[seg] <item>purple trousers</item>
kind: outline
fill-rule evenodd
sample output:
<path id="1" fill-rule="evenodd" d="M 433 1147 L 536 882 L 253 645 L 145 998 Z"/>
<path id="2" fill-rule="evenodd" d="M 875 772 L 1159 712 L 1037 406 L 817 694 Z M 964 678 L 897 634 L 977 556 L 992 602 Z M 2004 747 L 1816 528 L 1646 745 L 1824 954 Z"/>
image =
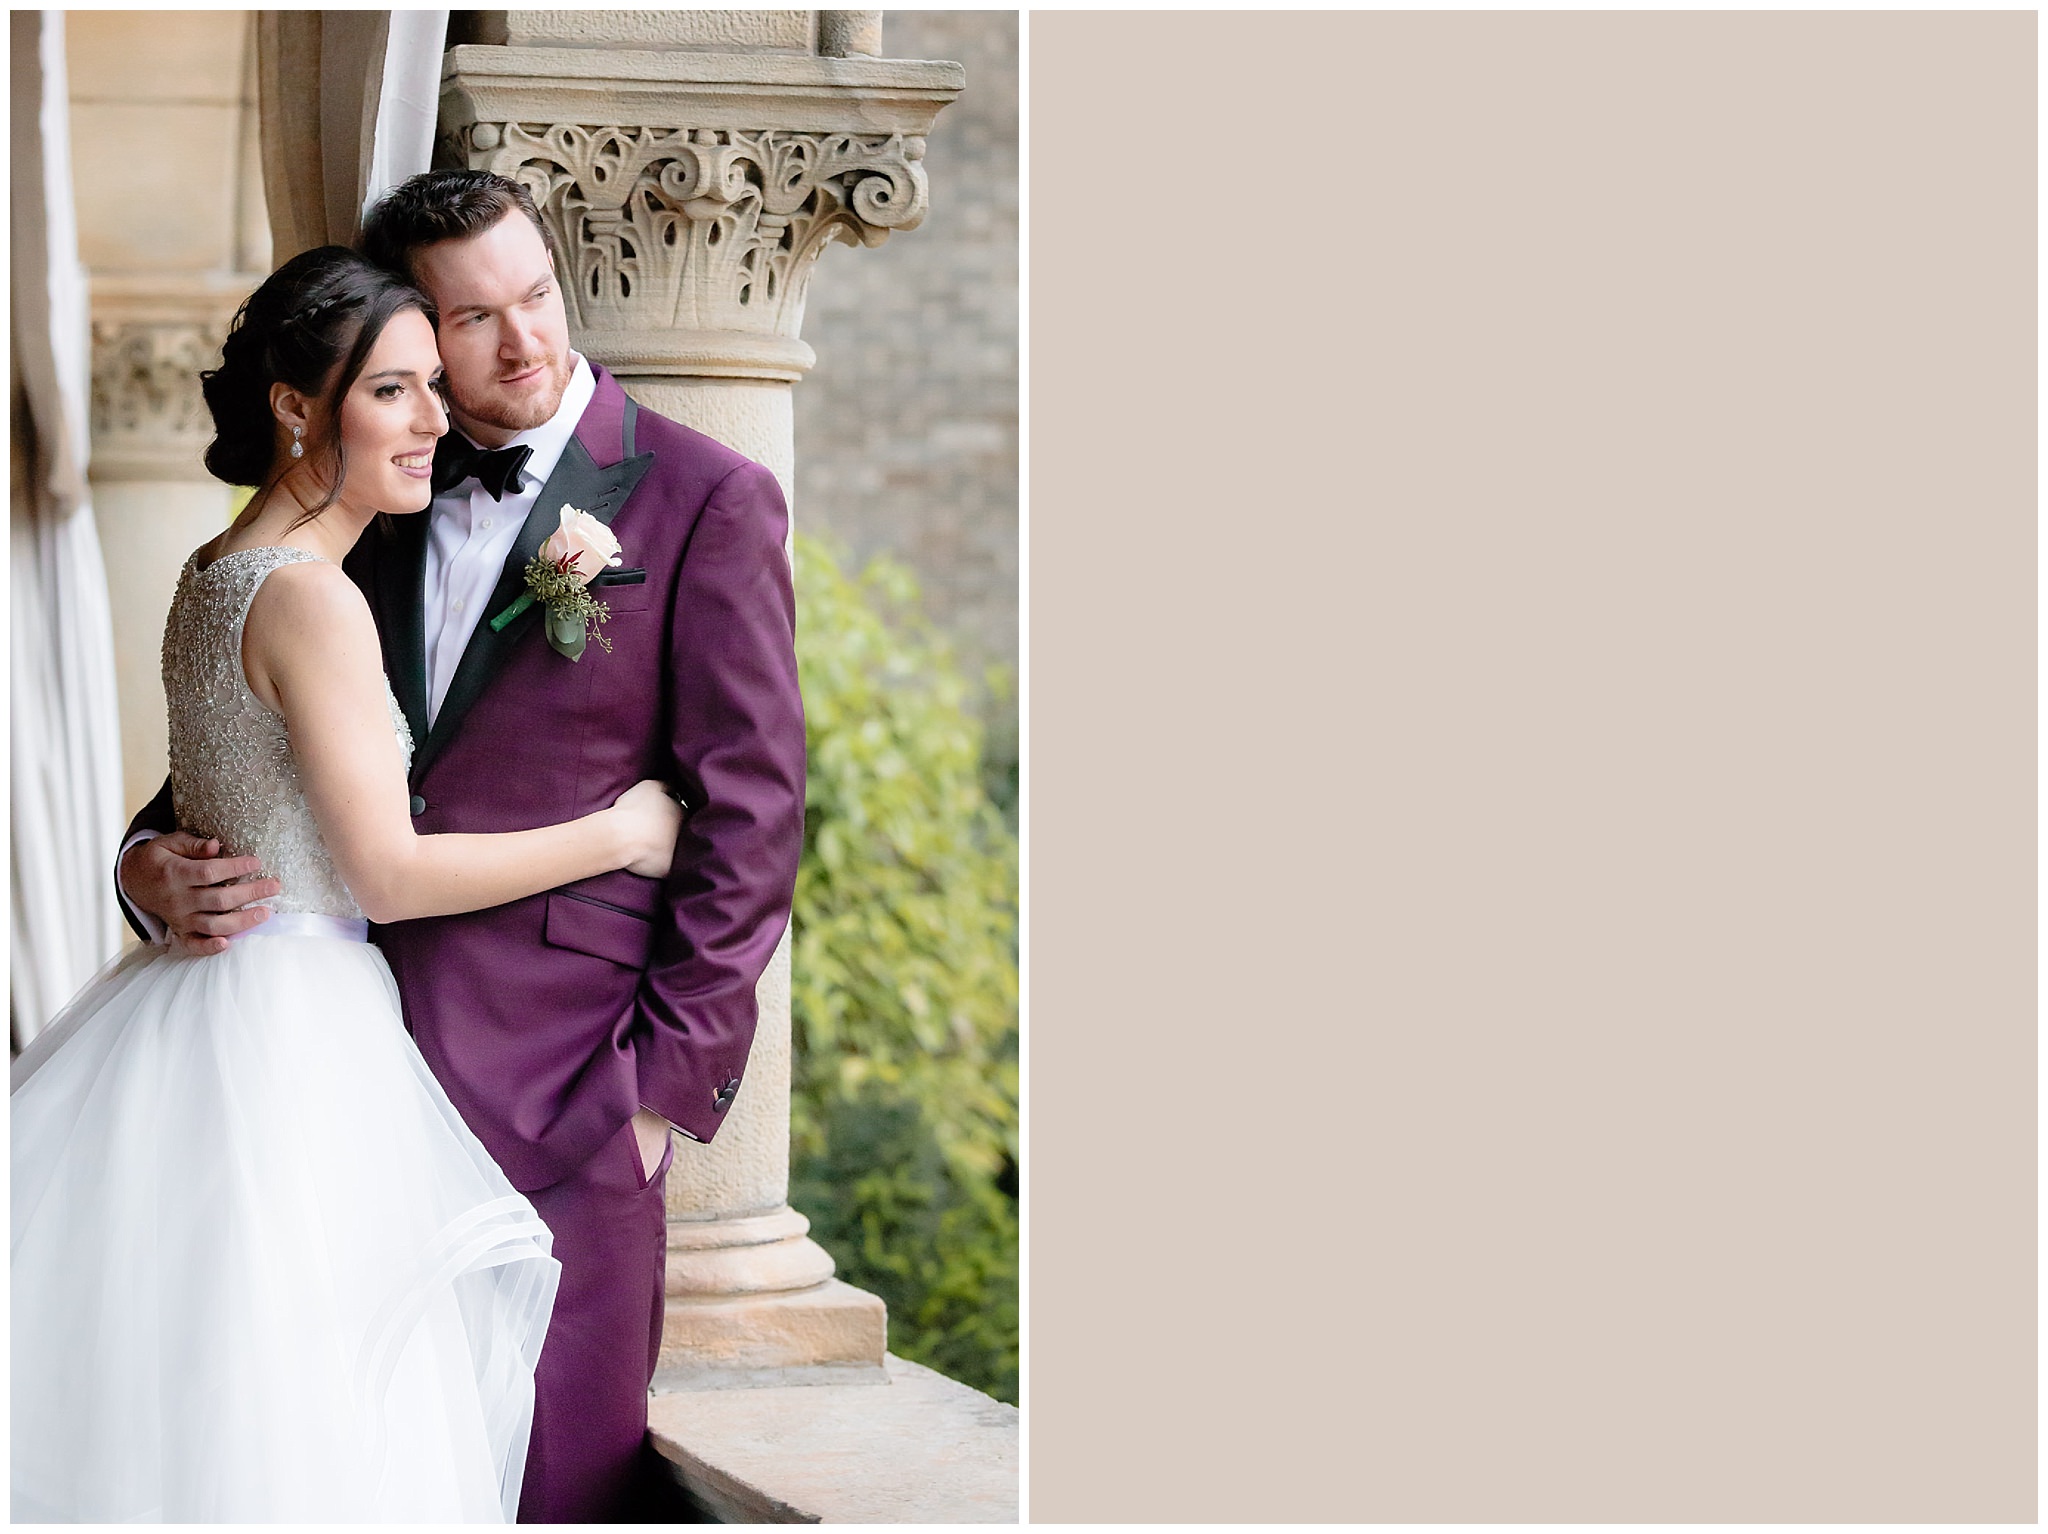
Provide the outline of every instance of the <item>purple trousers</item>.
<path id="1" fill-rule="evenodd" d="M 651 1179 L 643 1179 L 630 1122 L 575 1175 L 527 1194 L 554 1237 L 553 1253 L 563 1266 L 558 1295 L 536 1372 L 536 1406 L 519 1512 L 520 1523 L 601 1522 L 620 1518 L 632 1492 L 647 1424 L 648 1392 L 659 1350 L 664 1304 L 666 1226 L 663 1182 L 674 1144 Z"/>

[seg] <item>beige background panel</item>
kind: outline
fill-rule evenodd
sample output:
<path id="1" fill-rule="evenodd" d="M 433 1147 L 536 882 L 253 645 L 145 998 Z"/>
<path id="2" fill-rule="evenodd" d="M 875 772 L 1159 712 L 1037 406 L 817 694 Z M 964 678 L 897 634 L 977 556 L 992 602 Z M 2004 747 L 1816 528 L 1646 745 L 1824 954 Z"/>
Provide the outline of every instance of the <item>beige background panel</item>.
<path id="1" fill-rule="evenodd" d="M 224 269 L 232 266 L 235 254 L 232 222 L 223 218 L 219 189 L 235 185 L 238 121 L 235 104 L 82 102 L 74 108 L 73 179 L 82 196 L 104 196 L 104 187 L 123 186 L 126 221 L 110 229 L 90 214 L 80 219 L 80 257 L 94 270 L 137 269 L 136 229 L 146 228 L 154 262 L 175 269 Z"/>
<path id="2" fill-rule="evenodd" d="M 248 23 L 246 11 L 188 11 L 168 23 L 158 12 L 75 10 L 66 12 L 66 56 L 73 80 L 87 83 L 89 98 L 117 103 L 173 100 L 234 105 L 240 96 L 243 40 Z M 148 38 L 148 47 L 137 47 L 138 36 Z M 74 93 L 74 108 L 83 97 Z"/>
<path id="3" fill-rule="evenodd" d="M 1033 14 L 1030 1440 L 1033 1520 L 2033 1520 L 2035 1515 L 2034 828 L 2035 19 L 2031 14 Z"/>

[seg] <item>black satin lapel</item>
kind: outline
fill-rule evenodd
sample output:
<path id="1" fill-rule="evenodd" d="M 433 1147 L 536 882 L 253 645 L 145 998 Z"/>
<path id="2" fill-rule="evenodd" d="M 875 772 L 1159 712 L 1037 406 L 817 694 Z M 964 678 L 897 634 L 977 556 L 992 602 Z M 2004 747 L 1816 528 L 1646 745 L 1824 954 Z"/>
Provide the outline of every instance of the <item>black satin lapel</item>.
<path id="1" fill-rule="evenodd" d="M 367 536 L 379 537 L 372 591 L 387 675 L 415 742 L 426 738 L 427 689 L 423 617 L 423 584 L 429 510 L 390 519 L 382 528 L 373 528 Z"/>
<path id="2" fill-rule="evenodd" d="M 650 452 L 604 469 L 597 466 L 580 440 L 572 437 L 522 526 L 489 601 L 465 649 L 434 724 L 414 758 L 414 782 L 440 752 L 510 652 L 538 624 L 541 614 L 536 603 L 500 630 L 493 630 L 489 620 L 514 602 L 526 590 L 523 572 L 549 536 L 560 526 L 560 510 L 567 505 L 587 512 L 607 525 L 654 460 Z"/>

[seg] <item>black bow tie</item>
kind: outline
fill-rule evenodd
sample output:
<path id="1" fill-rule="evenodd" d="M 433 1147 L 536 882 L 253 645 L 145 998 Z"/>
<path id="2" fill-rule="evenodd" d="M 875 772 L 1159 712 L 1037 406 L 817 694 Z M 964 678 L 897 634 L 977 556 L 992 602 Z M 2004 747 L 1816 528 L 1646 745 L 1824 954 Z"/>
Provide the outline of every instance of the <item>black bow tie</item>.
<path id="1" fill-rule="evenodd" d="M 478 448 L 454 429 L 442 435 L 436 448 L 431 483 L 432 494 L 440 495 L 474 476 L 494 499 L 502 500 L 507 490 L 515 486 L 520 472 L 533 451 L 528 444 L 495 449 Z"/>

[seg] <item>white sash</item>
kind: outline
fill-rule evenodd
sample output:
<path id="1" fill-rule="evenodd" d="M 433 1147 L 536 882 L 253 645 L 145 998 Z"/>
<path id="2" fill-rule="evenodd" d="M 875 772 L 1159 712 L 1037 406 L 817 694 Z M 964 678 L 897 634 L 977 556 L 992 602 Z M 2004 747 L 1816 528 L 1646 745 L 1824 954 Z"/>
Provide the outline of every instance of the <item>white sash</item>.
<path id="1" fill-rule="evenodd" d="M 230 937 L 229 942 L 255 937 L 321 937 L 353 942 L 368 942 L 368 921 L 359 918 L 353 919 L 311 912 L 273 912 L 268 919 L 245 931 Z"/>

